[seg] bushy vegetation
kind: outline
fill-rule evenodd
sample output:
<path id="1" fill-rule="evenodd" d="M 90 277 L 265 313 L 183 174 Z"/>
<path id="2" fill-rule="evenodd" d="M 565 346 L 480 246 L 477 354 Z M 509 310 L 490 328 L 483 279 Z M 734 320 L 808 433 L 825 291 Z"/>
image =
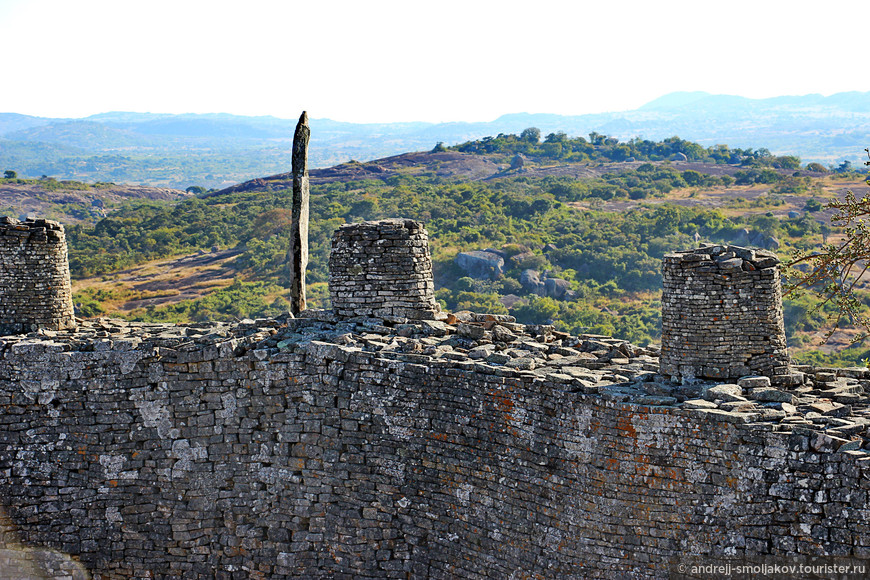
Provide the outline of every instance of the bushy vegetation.
<path id="1" fill-rule="evenodd" d="M 731 179 L 653 162 L 676 151 L 702 159 L 743 162 L 748 172 L 793 162 L 750 151 L 701 147 L 675 138 L 653 146 L 639 141 L 627 145 L 629 153 L 649 160 L 628 171 L 615 172 L 599 178 L 535 177 L 520 172 L 485 181 L 466 182 L 425 175 L 398 174 L 379 180 L 336 182 L 312 186 L 310 235 L 309 301 L 312 306 L 327 306 L 327 263 L 332 231 L 345 222 L 401 216 L 425 221 L 431 237 L 438 300 L 448 309 L 512 313 L 522 322 L 551 322 L 562 330 L 616 335 L 644 345 L 659 335 L 660 261 L 666 251 L 694 246 L 696 236 L 709 242 L 729 239 L 743 227 L 799 245 L 819 235 L 819 224 L 807 215 L 782 220 L 764 212 L 737 219 L 717 210 L 657 203 L 621 212 L 599 211 L 594 203 L 574 203 L 599 199 L 642 199 L 662 196 L 676 188 L 713 188 L 733 185 Z M 267 315 L 287 307 L 282 297 L 287 283 L 286 259 L 289 248 L 290 194 L 289 190 L 237 193 L 171 202 L 139 202 L 125 206 L 94 226 L 69 227 L 71 269 L 74 277 L 100 276 L 149 260 L 216 247 L 237 249 L 235 265 L 241 280 L 202 299 L 133 313 L 137 319 L 175 321 Z M 498 248 L 508 256 L 505 275 L 497 280 L 473 280 L 453 261 L 459 251 Z M 527 137 L 502 136 L 478 142 L 478 146 L 509 145 L 527 154 L 555 142 L 596 155 L 621 145 L 608 138 L 591 142 L 548 137 L 540 144 Z M 575 298 L 561 301 L 528 293 L 517 280 L 528 267 L 568 281 Z M 90 312 L 99 313 L 99 296 L 80 301 Z M 786 318 L 795 325 L 806 311 L 792 306 Z"/>
<path id="2" fill-rule="evenodd" d="M 622 143 L 616 138 L 593 132 L 587 137 L 570 138 L 563 132 L 550 133 L 540 141 L 540 130 L 533 127 L 525 130 L 519 135 L 505 134 L 464 143 L 448 148 L 454 150 L 469 153 L 502 154 L 509 156 L 520 154 L 528 157 L 573 162 L 597 162 L 660 161 L 675 159 L 722 164 L 740 164 L 752 168 L 800 169 L 800 159 L 793 156 L 774 156 L 766 149 L 750 149 L 730 148 L 724 145 L 718 145 L 706 148 L 696 143 L 675 136 L 656 142 L 640 138 L 635 138 Z"/>
<path id="3" fill-rule="evenodd" d="M 50 191 L 66 190 L 85 191 L 91 191 L 103 189 L 114 186 L 114 183 L 104 182 L 87 183 L 75 180 L 60 180 L 44 175 L 38 179 L 34 179 L 20 178 L 15 170 L 8 170 L 4 172 L 4 177 L 0 180 L 0 184 L 21 185 L 38 185 L 43 189 Z"/>
<path id="4" fill-rule="evenodd" d="M 129 316 L 130 320 L 149 322 L 178 322 L 255 318 L 253 317 L 275 316 L 288 310 L 288 302 L 281 296 L 283 289 L 274 284 L 260 281 L 246 282 L 237 279 L 230 285 L 212 292 L 197 300 L 187 300 L 160 307 L 149 307 L 143 310 L 135 311 Z"/>

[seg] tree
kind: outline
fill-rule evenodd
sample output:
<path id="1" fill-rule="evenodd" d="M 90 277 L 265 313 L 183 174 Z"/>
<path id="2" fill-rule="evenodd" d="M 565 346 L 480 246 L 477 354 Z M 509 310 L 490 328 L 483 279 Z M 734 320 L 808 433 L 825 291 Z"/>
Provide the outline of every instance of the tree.
<path id="1" fill-rule="evenodd" d="M 4 178 L 7 179 L 16 179 L 17 177 L 17 172 L 12 170 L 5 170 L 4 173 Z"/>
<path id="2" fill-rule="evenodd" d="M 523 130 L 520 135 L 520 139 L 527 142 L 534 144 L 538 144 L 540 140 L 541 135 L 541 131 L 536 127 L 530 127 Z"/>
<path id="3" fill-rule="evenodd" d="M 843 227 L 843 239 L 832 243 L 825 242 L 815 251 L 796 253 L 794 259 L 786 265 L 786 274 L 788 281 L 786 295 L 808 288 L 819 296 L 820 301 L 812 312 L 821 312 L 827 306 L 833 306 L 827 320 L 834 323 L 824 338 L 828 339 L 844 320 L 864 330 L 852 339 L 855 343 L 870 336 L 870 318 L 862 302 L 855 293 L 856 286 L 870 268 L 870 224 L 866 223 L 870 215 L 870 197 L 866 196 L 858 201 L 852 191 L 847 191 L 844 201 L 834 201 L 825 206 L 838 212 L 830 219 L 833 223 Z M 870 158 L 870 149 L 865 150 Z M 850 162 L 844 161 L 841 167 Z"/>
<path id="4" fill-rule="evenodd" d="M 690 186 L 698 186 L 702 184 L 704 180 L 704 175 L 696 171 L 692 170 L 682 171 L 682 177 L 686 182 Z"/>
<path id="5" fill-rule="evenodd" d="M 552 203 L 549 199 L 543 198 L 538 198 L 531 203 L 530 207 L 530 211 L 534 214 L 544 214 L 548 212 L 552 207 Z"/>
<path id="6" fill-rule="evenodd" d="M 567 133 L 559 131 L 555 133 L 548 134 L 545 139 L 545 143 L 562 143 L 567 141 Z"/>
<path id="7" fill-rule="evenodd" d="M 591 144 L 597 146 L 602 145 L 607 137 L 594 131 L 589 134 L 589 139 Z"/>
<path id="8" fill-rule="evenodd" d="M 823 204 L 818 200 L 814 198 L 810 198 L 805 202 L 804 210 L 810 212 L 818 212 L 823 208 Z"/>
<path id="9" fill-rule="evenodd" d="M 191 193 L 195 195 L 199 195 L 204 193 L 207 191 L 205 187 L 199 186 L 188 186 L 185 191 L 188 193 Z"/>
<path id="10" fill-rule="evenodd" d="M 834 171 L 838 173 L 847 173 L 852 171 L 852 163 L 848 160 L 844 160 L 840 164 Z"/>

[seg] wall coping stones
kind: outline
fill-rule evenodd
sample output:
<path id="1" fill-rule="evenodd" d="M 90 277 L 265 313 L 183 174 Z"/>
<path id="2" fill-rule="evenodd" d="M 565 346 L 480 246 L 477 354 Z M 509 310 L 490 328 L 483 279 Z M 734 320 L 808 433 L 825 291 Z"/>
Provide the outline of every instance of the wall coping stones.
<path id="1" fill-rule="evenodd" d="M 546 334 L 546 325 L 520 325 L 503 315 L 459 313 L 466 321 L 450 315 L 456 324 L 440 323 L 442 332 L 433 332 L 430 321 L 360 317 L 336 321 L 330 311 L 308 310 L 305 317 L 282 316 L 272 319 L 247 320 L 237 323 L 152 324 L 102 318 L 83 321 L 72 331 L 40 331 L 0 338 L 0 356 L 18 356 L 26 351 L 62 354 L 104 352 L 143 358 L 169 352 L 197 352 L 213 347 L 224 356 L 253 356 L 264 361 L 287 353 L 307 355 L 321 362 L 363 357 L 403 364 L 418 364 L 443 372 L 458 371 L 479 375 L 544 381 L 554 389 L 577 395 L 579 401 L 589 397 L 670 412 L 688 413 L 743 424 L 765 424 L 787 432 L 798 426 L 817 432 L 861 441 L 859 448 L 870 451 L 870 370 L 864 367 L 826 368 L 821 377 L 835 376 L 833 381 L 819 381 L 812 366 L 802 365 L 801 384 L 786 389 L 763 386 L 767 377 L 745 376 L 732 383 L 699 379 L 677 382 L 659 373 L 658 348 L 635 346 L 623 340 L 591 334 Z M 508 343 L 495 340 L 501 326 L 508 324 L 515 339 Z M 475 327 L 478 332 L 461 331 Z"/>

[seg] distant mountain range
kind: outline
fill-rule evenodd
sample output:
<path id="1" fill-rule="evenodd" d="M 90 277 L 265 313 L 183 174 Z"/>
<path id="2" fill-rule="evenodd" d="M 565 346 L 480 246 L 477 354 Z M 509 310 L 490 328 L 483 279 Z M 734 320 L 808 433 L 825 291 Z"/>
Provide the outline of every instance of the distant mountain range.
<path id="1" fill-rule="evenodd" d="M 449 145 L 501 133 L 518 133 L 532 125 L 545 134 L 561 131 L 573 136 L 596 132 L 624 139 L 639 137 L 656 140 L 675 135 L 706 145 L 725 144 L 733 147 L 766 148 L 777 154 L 796 154 L 804 160 L 833 164 L 846 159 L 857 162 L 870 142 L 870 91 L 757 99 L 697 92 L 679 92 L 666 95 L 632 111 L 573 116 L 521 113 L 506 115 L 489 122 L 359 124 L 312 118 L 311 166 L 326 167 L 353 159 L 363 161 L 411 151 L 429 150 L 439 142 Z M 79 119 L 44 118 L 0 112 L 0 171 L 10 169 L 30 178 L 47 175 L 62 179 L 126 182 L 182 188 L 192 184 L 216 187 L 290 170 L 289 148 L 296 120 L 223 114 L 165 114 L 110 112 Z"/>

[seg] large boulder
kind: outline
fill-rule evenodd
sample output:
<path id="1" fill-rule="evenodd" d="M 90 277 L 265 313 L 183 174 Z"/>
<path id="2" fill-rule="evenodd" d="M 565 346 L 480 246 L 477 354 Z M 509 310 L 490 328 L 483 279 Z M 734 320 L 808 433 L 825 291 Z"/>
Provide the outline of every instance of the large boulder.
<path id="1" fill-rule="evenodd" d="M 748 245 L 751 233 L 749 229 L 743 228 L 736 232 L 731 241 L 733 245 L 744 246 Z"/>
<path id="2" fill-rule="evenodd" d="M 775 237 L 767 235 L 760 231 L 744 228 L 736 231 L 731 240 L 732 245 L 766 249 L 773 250 L 780 248 L 780 243 Z"/>
<path id="3" fill-rule="evenodd" d="M 539 271 L 527 269 L 522 272 L 519 281 L 523 288 L 531 293 L 543 296 L 546 292 L 545 285 L 541 280 Z"/>
<path id="4" fill-rule="evenodd" d="M 570 284 L 567 280 L 555 278 L 548 278 L 544 280 L 544 284 L 546 296 L 560 300 L 565 299 L 570 299 L 575 297 L 575 293 L 571 289 Z"/>
<path id="5" fill-rule="evenodd" d="M 749 241 L 749 245 L 752 247 L 763 247 L 765 240 L 765 235 L 762 233 L 754 230 L 750 232 Z"/>
<path id="6" fill-rule="evenodd" d="M 458 266 L 464 270 L 470 277 L 477 279 L 496 279 L 502 276 L 504 272 L 504 259 L 496 253 L 485 251 L 473 251 L 459 253 L 455 260 Z"/>

